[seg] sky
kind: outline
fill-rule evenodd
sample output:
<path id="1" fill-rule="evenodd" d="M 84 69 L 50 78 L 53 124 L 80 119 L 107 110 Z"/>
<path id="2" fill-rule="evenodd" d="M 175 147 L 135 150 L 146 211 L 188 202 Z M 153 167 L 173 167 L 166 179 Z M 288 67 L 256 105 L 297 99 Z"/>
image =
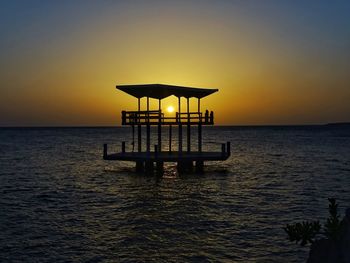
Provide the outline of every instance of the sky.
<path id="1" fill-rule="evenodd" d="M 0 126 L 111 126 L 120 125 L 120 111 L 125 110 L 136 110 L 138 100 L 114 88 L 119 84 L 136 84 L 157 83 L 219 89 L 217 93 L 203 99 L 201 103 L 202 109 L 214 110 L 216 125 L 261 125 L 316 124 L 350 121 L 350 1 L 253 0 L 188 0 L 166 1 L 138 0 L 122 1 L 113 0 L 94 1 L 0 0 Z M 164 107 L 171 105 L 177 110 L 177 98 L 171 97 L 163 101 Z M 151 101 L 151 107 L 158 105 L 156 101 Z M 196 105 L 196 100 L 191 98 L 190 102 Z M 141 104 L 145 108 L 145 98 Z"/>

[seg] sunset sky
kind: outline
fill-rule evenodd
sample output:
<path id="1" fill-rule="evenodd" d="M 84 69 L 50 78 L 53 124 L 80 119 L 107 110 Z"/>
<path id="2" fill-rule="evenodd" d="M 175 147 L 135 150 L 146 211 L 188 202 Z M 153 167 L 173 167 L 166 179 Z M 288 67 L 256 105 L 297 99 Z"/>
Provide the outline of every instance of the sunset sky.
<path id="1" fill-rule="evenodd" d="M 227 125 L 296 124 L 313 124 L 350 121 L 350 1 L 289 1 L 277 0 L 235 1 L 231 0 L 121 1 L 70 1 L 30 1 L 2 0 L 0 4 L 0 126 L 45 126 L 120 125 L 120 110 L 136 109 L 137 100 L 115 89 L 117 84 L 136 84 L 159 83 L 207 88 L 218 88 L 219 92 L 202 100 L 202 109 L 215 110 L 216 124 Z M 177 106 L 175 97 L 164 100 L 163 106 Z"/>

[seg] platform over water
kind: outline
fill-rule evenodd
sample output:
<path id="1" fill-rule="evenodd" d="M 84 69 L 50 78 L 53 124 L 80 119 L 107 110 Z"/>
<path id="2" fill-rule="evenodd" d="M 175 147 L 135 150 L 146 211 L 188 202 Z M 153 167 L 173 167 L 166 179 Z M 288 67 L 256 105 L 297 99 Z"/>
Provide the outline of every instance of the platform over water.
<path id="1" fill-rule="evenodd" d="M 160 161 L 167 162 L 190 161 L 218 161 L 227 160 L 231 154 L 227 152 L 193 152 L 195 151 L 188 152 L 184 152 L 186 151 L 180 152 L 174 151 L 172 152 L 124 152 L 111 154 L 107 154 L 104 158 L 106 160 L 112 160 L 135 161 L 153 161 L 155 162 Z"/>
<path id="2" fill-rule="evenodd" d="M 136 98 L 138 102 L 137 111 L 122 111 L 122 125 L 129 125 L 132 129 L 133 147 L 133 152 L 126 152 L 125 146 L 126 142 L 122 140 L 122 148 L 121 152 L 113 153 L 108 154 L 107 144 L 104 144 L 103 159 L 108 160 L 130 161 L 136 163 L 136 171 L 144 171 L 149 172 L 153 170 L 154 163 L 156 163 L 157 171 L 162 171 L 164 162 L 177 162 L 178 170 L 180 171 L 191 170 L 194 161 L 198 172 L 203 170 L 204 162 L 209 161 L 223 161 L 228 159 L 230 155 L 230 142 L 222 143 L 221 151 L 215 152 L 202 152 L 202 126 L 214 125 L 214 112 L 207 110 L 202 114 L 200 104 L 201 99 L 218 91 L 218 89 L 208 89 L 187 87 L 159 84 L 141 84 L 139 85 L 120 85 L 116 87 L 119 90 L 123 91 Z M 176 112 L 171 116 L 164 115 L 161 105 L 161 100 L 170 96 L 176 96 L 178 99 L 178 107 Z M 163 151 L 162 134 L 162 127 L 168 125 L 169 135 L 168 139 L 169 147 L 169 151 Z M 172 151 L 172 126 L 177 126 L 178 139 L 177 151 Z M 151 151 L 151 126 L 157 126 L 157 144 L 154 145 L 154 151 Z M 193 139 L 191 137 L 193 126 L 197 126 L 197 151 L 192 150 Z M 197 98 L 197 111 L 190 111 L 190 98 Z M 150 109 L 150 99 L 156 99 L 158 102 L 158 109 Z M 181 106 L 181 98 L 185 98 L 187 103 L 187 111 L 182 113 Z M 146 110 L 141 110 L 141 98 L 146 97 Z M 183 142 L 183 128 L 186 128 L 186 146 Z M 145 144 L 142 146 L 142 130 L 145 130 Z M 146 129 L 141 129 L 143 125 Z M 134 149 L 137 144 L 136 152 Z M 135 134 L 137 138 L 135 141 Z"/>

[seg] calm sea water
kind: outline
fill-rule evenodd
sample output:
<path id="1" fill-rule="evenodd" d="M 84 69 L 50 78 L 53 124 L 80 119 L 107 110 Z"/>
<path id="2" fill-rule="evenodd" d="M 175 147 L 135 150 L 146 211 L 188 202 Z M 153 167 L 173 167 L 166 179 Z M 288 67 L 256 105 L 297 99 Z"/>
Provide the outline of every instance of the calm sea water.
<path id="1" fill-rule="evenodd" d="M 327 215 L 327 197 L 336 197 L 340 204 L 340 211 L 343 215 L 345 207 L 350 207 L 350 128 L 315 127 L 227 127 L 209 128 L 204 131 L 205 150 L 221 149 L 215 142 L 231 141 L 232 155 L 228 161 L 221 163 L 209 163 L 204 174 L 178 175 L 173 165 L 167 165 L 163 178 L 133 174 L 133 164 L 102 160 L 102 143 L 109 143 L 112 151 L 118 149 L 124 137 L 131 141 L 131 128 L 80 128 L 0 129 L 0 262 L 218 262 L 301 262 L 306 261 L 308 250 L 289 242 L 282 228 L 285 224 L 301 220 L 325 219 Z"/>

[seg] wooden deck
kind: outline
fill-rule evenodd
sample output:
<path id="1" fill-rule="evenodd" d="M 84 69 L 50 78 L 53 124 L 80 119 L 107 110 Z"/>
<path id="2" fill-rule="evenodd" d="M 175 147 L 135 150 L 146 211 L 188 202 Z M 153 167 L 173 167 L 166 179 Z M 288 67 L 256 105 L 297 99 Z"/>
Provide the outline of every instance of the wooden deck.
<path id="1" fill-rule="evenodd" d="M 111 154 L 106 154 L 104 157 L 105 160 L 118 160 L 127 161 L 142 162 L 146 161 L 155 162 L 170 162 L 193 161 L 221 161 L 229 159 L 230 153 L 228 152 L 185 152 L 187 151 L 180 152 L 174 151 L 172 152 L 123 152 Z"/>

